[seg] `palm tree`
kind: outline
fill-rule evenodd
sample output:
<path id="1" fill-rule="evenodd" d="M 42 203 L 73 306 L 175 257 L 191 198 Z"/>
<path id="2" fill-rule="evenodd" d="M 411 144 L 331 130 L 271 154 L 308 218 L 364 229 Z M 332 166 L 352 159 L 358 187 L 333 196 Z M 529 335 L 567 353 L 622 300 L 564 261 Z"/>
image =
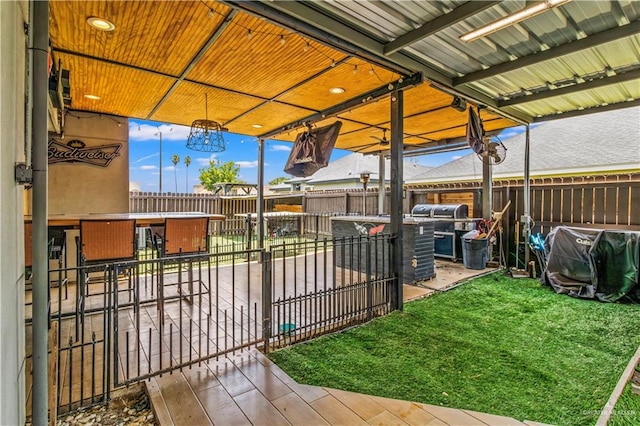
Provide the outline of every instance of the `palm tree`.
<path id="1" fill-rule="evenodd" d="M 191 163 L 191 159 L 190 156 L 186 155 L 184 159 L 184 163 L 186 167 L 186 185 L 185 185 L 187 194 L 189 192 L 188 187 L 188 168 Z"/>
<path id="2" fill-rule="evenodd" d="M 175 154 L 173 154 L 172 158 L 172 162 L 174 166 L 174 172 L 175 186 L 175 190 L 177 194 L 177 164 L 179 163 L 180 159 L 179 155 Z"/>

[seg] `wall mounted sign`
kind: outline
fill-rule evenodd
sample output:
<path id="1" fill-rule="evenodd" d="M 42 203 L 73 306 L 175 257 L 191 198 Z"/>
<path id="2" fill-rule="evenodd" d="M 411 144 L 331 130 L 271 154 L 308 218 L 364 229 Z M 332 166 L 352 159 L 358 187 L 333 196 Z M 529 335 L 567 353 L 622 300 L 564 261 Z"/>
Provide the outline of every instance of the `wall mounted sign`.
<path id="1" fill-rule="evenodd" d="M 121 155 L 119 152 L 122 148 L 122 144 L 116 143 L 87 147 L 85 143 L 79 140 L 71 140 L 64 145 L 55 139 L 50 139 L 48 146 L 48 164 L 65 163 L 83 163 L 103 167 L 108 167 L 112 160 Z"/>

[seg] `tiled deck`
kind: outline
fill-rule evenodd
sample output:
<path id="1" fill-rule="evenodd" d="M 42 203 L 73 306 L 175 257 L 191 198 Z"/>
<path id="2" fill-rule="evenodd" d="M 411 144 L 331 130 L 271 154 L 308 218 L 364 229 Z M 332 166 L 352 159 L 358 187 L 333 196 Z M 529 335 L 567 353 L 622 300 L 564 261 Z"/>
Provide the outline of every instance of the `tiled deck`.
<path id="1" fill-rule="evenodd" d="M 172 425 L 386 425 L 540 425 L 529 421 L 521 422 L 516 419 L 471 411 L 360 394 L 327 388 L 298 384 L 278 367 L 258 351 L 252 350 L 205 364 L 151 379 L 146 384 L 156 416 L 161 426 Z"/>

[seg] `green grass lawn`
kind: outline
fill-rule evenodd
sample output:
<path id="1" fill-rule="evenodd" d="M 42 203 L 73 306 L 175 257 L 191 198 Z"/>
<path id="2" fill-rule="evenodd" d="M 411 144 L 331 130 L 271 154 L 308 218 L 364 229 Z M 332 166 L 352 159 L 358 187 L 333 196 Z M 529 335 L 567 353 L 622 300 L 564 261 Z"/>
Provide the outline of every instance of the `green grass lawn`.
<path id="1" fill-rule="evenodd" d="M 558 295 L 535 280 L 525 279 L 518 280 L 497 273 L 471 281 L 451 291 L 406 304 L 403 312 L 396 312 L 365 325 L 272 353 L 270 357 L 298 382 L 387 397 L 471 410 L 560 425 L 577 425 L 594 424 L 621 374 L 640 343 L 640 306 L 602 303 Z"/>

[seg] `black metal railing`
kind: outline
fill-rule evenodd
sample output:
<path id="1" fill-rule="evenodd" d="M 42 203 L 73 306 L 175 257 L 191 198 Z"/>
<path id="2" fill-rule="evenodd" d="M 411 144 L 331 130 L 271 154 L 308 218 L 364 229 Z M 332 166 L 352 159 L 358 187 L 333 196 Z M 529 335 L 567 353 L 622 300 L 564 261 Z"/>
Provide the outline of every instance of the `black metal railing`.
<path id="1" fill-rule="evenodd" d="M 371 237 L 367 236 L 280 245 L 272 247 L 271 256 L 280 253 L 279 257 L 271 257 L 271 279 L 264 284 L 271 286 L 269 293 L 271 304 L 270 323 L 265 331 L 265 350 L 284 346 L 371 320 L 390 311 L 394 281 L 391 271 L 391 246 L 392 238 L 388 235 L 378 235 Z"/>
<path id="2" fill-rule="evenodd" d="M 388 234 L 340 239 L 318 239 L 272 244 L 268 250 L 242 250 L 168 257 L 151 256 L 131 261 L 65 268 L 50 271 L 52 282 L 50 305 L 51 320 L 57 323 L 57 396 L 58 412 L 63 413 L 108 401 L 113 389 L 252 347 L 267 348 L 279 347 L 370 320 L 389 311 L 394 280 L 390 268 L 392 238 Z M 30 363 L 30 339 L 27 335 L 27 356 Z"/>

